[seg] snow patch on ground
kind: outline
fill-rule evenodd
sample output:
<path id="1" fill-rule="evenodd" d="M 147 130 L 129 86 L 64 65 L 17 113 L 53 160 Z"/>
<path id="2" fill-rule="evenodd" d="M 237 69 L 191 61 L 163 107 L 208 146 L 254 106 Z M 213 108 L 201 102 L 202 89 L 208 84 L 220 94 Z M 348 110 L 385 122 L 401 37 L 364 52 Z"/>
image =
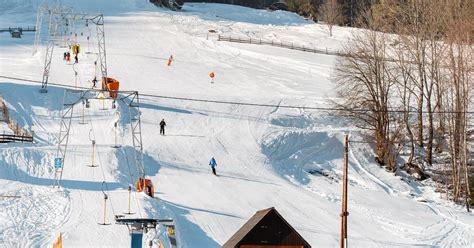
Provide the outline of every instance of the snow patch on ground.
<path id="1" fill-rule="evenodd" d="M 2 198 L 0 202 L 2 225 L 0 225 L 0 243 L 2 247 L 43 247 L 50 246 L 55 236 L 59 235 L 59 231 L 53 230 L 60 230 L 68 219 L 71 213 L 71 200 L 69 194 L 64 191 L 58 191 L 47 186 L 40 186 L 24 185 L 10 181 L 0 180 L 2 183 L 2 189 L 0 189 L 0 195 L 5 196 L 15 196 L 8 198 Z"/>

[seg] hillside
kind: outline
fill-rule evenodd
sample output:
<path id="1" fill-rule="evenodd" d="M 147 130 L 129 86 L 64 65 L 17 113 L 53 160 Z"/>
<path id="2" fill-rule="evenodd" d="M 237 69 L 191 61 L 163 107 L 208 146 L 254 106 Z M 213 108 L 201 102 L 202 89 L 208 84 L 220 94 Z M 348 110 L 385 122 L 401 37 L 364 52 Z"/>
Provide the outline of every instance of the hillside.
<path id="1" fill-rule="evenodd" d="M 313 247 L 333 247 L 339 245 L 343 136 L 347 132 L 353 141 L 363 141 L 361 131 L 328 112 L 301 108 L 287 108 L 278 106 L 299 106 L 330 107 L 335 97 L 331 76 L 337 57 L 328 55 L 308 53 L 275 47 L 223 42 L 217 41 L 217 34 L 263 38 L 278 41 L 295 42 L 313 47 L 337 49 L 344 45 L 353 29 L 335 28 L 333 38 L 329 38 L 326 27 L 306 21 L 292 13 L 255 10 L 237 6 L 213 4 L 185 4 L 181 12 L 172 12 L 138 0 L 87 0 L 81 1 L 63 0 L 62 4 L 80 11 L 104 14 L 108 75 L 120 81 L 121 90 L 139 91 L 146 174 L 155 184 L 156 198 L 151 198 L 142 193 L 132 193 L 132 211 L 135 217 L 174 218 L 179 247 L 220 247 L 255 211 L 274 206 Z M 86 125 L 80 125 L 82 104 L 76 104 L 61 189 L 51 188 L 65 86 L 49 85 L 47 94 L 39 93 L 40 84 L 0 77 L 0 93 L 9 107 L 11 116 L 22 126 L 35 126 L 36 144 L 0 144 L 0 195 L 13 195 L 21 198 L 0 198 L 0 247 L 48 247 L 62 231 L 64 247 L 128 247 L 130 240 L 127 227 L 113 224 L 113 216 L 128 211 L 128 185 L 132 185 L 137 173 L 134 167 L 128 108 L 122 102 L 113 110 L 108 99 L 105 111 L 99 99 L 91 100 L 91 107 L 85 111 Z M 471 247 L 474 243 L 474 219 L 472 214 L 440 197 L 429 183 L 422 184 L 400 175 L 391 174 L 374 162 L 374 153 L 370 144 L 354 142 L 350 144 L 349 165 L 349 244 L 355 247 Z M 94 27 L 75 22 L 74 29 L 83 51 L 76 66 L 62 60 L 65 49 L 56 45 L 53 56 L 50 83 L 91 88 L 97 57 L 97 41 Z M 11 39 L 8 33 L 0 33 L 0 75 L 41 81 L 46 47 L 44 41 L 33 56 L 34 33 L 25 33 L 22 39 Z M 0 11 L 0 26 L 31 25 L 36 22 L 36 8 L 40 1 L 26 1 L 21 5 L 13 0 L 6 0 Z M 91 137 L 97 141 L 96 168 L 86 167 L 91 161 Z M 109 193 L 106 221 L 113 225 L 103 226 L 103 191 Z M 146 235 L 149 239 L 166 241 L 164 229 Z M 218 178 L 211 174 L 208 163 L 212 156 L 216 157 Z M 114 149 L 114 124 L 118 120 L 120 149 Z M 257 105 L 230 104 L 194 101 L 189 99 L 252 103 Z M 158 123 L 162 118 L 167 122 L 166 136 L 160 136 Z M 170 54 L 175 58 L 172 65 L 166 66 Z M 215 72 L 214 83 L 210 83 L 209 72 Z M 86 36 L 92 37 L 89 46 Z"/>

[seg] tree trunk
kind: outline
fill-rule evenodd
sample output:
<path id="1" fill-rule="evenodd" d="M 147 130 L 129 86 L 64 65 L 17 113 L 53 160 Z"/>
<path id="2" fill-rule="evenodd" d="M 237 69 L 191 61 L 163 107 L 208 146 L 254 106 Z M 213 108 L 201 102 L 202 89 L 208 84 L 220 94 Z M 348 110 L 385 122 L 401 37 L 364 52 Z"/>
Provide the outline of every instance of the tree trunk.
<path id="1" fill-rule="evenodd" d="M 419 147 L 423 147 L 424 146 L 423 143 L 423 84 L 421 84 L 420 89 L 420 95 L 418 98 L 418 129 L 417 140 Z"/>
<path id="2" fill-rule="evenodd" d="M 433 148 L 434 132 L 433 123 L 433 115 L 431 107 L 431 93 L 428 93 L 428 96 L 426 104 L 427 109 L 428 113 L 428 140 L 426 150 L 426 161 L 431 167 L 433 163 L 433 156 L 432 152 Z"/>

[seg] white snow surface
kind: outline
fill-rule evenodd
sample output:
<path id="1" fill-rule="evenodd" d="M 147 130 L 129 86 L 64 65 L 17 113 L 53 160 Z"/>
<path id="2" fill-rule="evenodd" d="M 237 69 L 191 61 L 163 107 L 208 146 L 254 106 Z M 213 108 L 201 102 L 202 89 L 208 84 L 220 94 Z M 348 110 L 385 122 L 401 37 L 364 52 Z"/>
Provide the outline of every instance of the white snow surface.
<path id="1" fill-rule="evenodd" d="M 196 102 L 143 96 L 140 103 L 146 173 L 155 185 L 156 197 L 150 198 L 141 193 L 132 193 L 131 209 L 135 217 L 174 218 L 179 247 L 220 247 L 258 210 L 274 206 L 313 247 L 336 247 L 339 243 L 342 176 L 343 134 L 350 134 L 352 140 L 362 140 L 361 132 L 341 119 L 320 111 Z M 290 12 L 272 12 L 219 4 L 186 4 L 180 13 L 157 8 L 143 0 L 65 0 L 61 3 L 89 13 L 104 13 L 105 24 L 108 74 L 120 81 L 122 90 L 136 90 L 143 94 L 172 96 L 267 104 L 328 107 L 335 98 L 331 76 L 337 57 L 264 46 L 218 42 L 214 30 L 220 34 L 253 37 L 339 49 L 355 30 L 335 27 L 335 37 L 329 38 L 326 27 L 305 20 Z M 64 247 L 129 247 L 130 240 L 127 227 L 114 224 L 113 215 L 128 211 L 128 187 L 136 177 L 127 107 L 123 104 L 112 110 L 110 99 L 104 103 L 108 110 L 102 110 L 101 100 L 91 100 L 91 108 L 84 111 L 87 124 L 80 124 L 82 107 L 80 102 L 75 108 L 61 189 L 52 189 L 53 161 L 56 151 L 64 88 L 50 85 L 48 94 L 38 93 L 39 84 L 0 78 L 0 93 L 8 104 L 11 116 L 22 126 L 35 124 L 36 144 L 0 144 L 0 247 L 49 247 L 62 231 Z M 354 247 L 474 247 L 474 219 L 472 214 L 444 199 L 429 186 L 387 172 L 374 163 L 372 146 L 362 143 L 351 143 L 349 159 L 348 241 Z M 55 46 L 50 79 L 52 83 L 90 87 L 98 48 L 94 26 L 76 23 L 74 27 L 82 49 L 77 66 L 61 60 L 65 48 Z M 8 33 L 0 33 L 0 75 L 41 80 L 46 47 L 44 40 L 36 54 L 32 56 L 34 33 L 25 33 L 22 39 L 11 39 Z M 35 24 L 38 1 L 2 0 L 0 7 L 0 27 Z M 145 235 L 156 244 L 160 238 L 168 246 L 163 228 Z M 92 161 L 90 137 L 97 141 L 95 162 L 99 167 L 86 167 Z M 102 187 L 108 194 L 106 221 L 113 225 L 102 226 L 104 204 Z M 115 121 L 119 121 L 119 149 L 112 148 Z M 218 177 L 211 175 L 208 162 L 212 155 L 216 158 Z M 163 118 L 167 123 L 166 136 L 159 136 L 158 123 Z M 209 72 L 216 73 L 215 83 L 210 83 Z M 171 66 L 165 65 L 170 54 L 175 60 Z M 85 36 L 92 36 L 89 46 Z"/>

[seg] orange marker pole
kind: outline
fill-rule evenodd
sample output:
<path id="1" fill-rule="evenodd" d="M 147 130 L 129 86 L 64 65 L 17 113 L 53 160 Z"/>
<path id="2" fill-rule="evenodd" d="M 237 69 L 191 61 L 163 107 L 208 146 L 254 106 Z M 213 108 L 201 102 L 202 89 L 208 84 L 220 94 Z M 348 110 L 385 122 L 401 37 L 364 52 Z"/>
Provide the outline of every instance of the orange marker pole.
<path id="1" fill-rule="evenodd" d="M 214 83 L 214 80 L 213 80 L 215 76 L 214 72 L 211 72 L 209 76 L 210 76 L 211 80 L 211 83 Z"/>

